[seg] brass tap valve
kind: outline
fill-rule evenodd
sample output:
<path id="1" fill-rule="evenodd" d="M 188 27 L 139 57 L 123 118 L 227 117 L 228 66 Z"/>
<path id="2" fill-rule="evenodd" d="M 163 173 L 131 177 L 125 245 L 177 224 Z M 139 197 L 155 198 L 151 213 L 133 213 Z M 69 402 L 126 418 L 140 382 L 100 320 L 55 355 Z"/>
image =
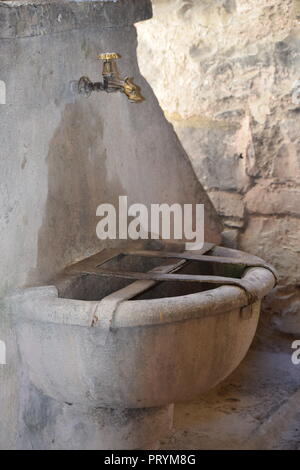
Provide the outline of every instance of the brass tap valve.
<path id="1" fill-rule="evenodd" d="M 135 85 L 132 78 L 126 77 L 124 79 L 120 78 L 116 60 L 122 57 L 117 53 L 114 52 L 110 53 L 103 53 L 97 56 L 98 59 L 103 61 L 103 67 L 102 72 L 103 82 L 93 82 L 86 76 L 81 77 L 78 83 L 78 93 L 88 98 L 93 91 L 105 91 L 109 93 L 120 91 L 124 93 L 130 101 L 135 103 L 143 101 L 144 99 L 141 94 L 140 86 Z"/>

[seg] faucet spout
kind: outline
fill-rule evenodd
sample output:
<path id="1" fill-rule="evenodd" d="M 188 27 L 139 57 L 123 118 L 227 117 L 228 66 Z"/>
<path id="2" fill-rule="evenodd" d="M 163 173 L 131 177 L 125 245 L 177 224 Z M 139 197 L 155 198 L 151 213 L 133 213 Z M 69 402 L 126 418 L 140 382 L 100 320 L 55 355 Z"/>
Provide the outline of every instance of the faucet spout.
<path id="1" fill-rule="evenodd" d="M 124 79 L 123 90 L 130 102 L 136 102 L 134 103 L 140 102 L 144 100 L 144 98 L 141 94 L 141 90 L 140 87 L 133 82 L 133 78 L 127 77 Z"/>

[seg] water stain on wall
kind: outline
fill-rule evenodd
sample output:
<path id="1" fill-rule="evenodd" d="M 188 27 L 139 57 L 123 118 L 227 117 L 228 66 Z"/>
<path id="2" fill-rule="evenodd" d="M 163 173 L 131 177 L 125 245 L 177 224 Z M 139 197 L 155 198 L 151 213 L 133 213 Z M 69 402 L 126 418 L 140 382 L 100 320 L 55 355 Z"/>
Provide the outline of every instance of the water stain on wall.
<path id="1" fill-rule="evenodd" d="M 67 265 L 102 248 L 95 231 L 97 221 L 96 216 L 96 207 L 104 201 L 114 202 L 115 184 L 107 185 L 106 170 L 106 150 L 103 143 L 103 124 L 101 116 L 96 112 L 92 102 L 81 101 L 74 104 L 67 104 L 63 112 L 61 121 L 54 134 L 49 146 L 49 150 L 47 158 L 48 170 L 48 194 L 43 224 L 39 232 L 37 266 L 35 273 L 31 280 L 44 281 Z"/>

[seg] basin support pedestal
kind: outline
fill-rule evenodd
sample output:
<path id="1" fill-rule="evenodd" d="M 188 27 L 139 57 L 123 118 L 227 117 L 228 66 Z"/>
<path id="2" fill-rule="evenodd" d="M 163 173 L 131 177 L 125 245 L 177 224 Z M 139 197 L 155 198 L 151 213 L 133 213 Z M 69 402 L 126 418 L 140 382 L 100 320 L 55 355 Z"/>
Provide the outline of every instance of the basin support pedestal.
<path id="1" fill-rule="evenodd" d="M 167 436 L 171 430 L 173 419 L 173 405 L 154 408 L 128 409 L 90 408 L 75 404 L 60 403 L 42 394 L 35 389 L 31 396 L 26 408 L 24 415 L 27 431 L 30 442 L 27 446 L 35 450 L 45 449 L 54 450 L 132 450 L 136 449 L 153 450 L 159 448 L 159 441 Z"/>

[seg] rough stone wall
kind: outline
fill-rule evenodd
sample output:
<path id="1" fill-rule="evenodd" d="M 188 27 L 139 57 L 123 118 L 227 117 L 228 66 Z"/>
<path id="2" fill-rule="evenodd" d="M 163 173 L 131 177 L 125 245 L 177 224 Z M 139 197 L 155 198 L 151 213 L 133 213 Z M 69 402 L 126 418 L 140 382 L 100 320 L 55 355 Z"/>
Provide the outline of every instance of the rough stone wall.
<path id="1" fill-rule="evenodd" d="M 154 14 L 152 20 L 138 25 L 139 43 L 139 61 L 142 72 L 151 84 L 167 117 L 173 125 L 191 160 L 197 175 L 224 221 L 226 242 L 262 257 L 275 265 L 280 275 L 280 285 L 271 297 L 270 308 L 279 315 L 276 321 L 281 329 L 300 333 L 299 251 L 300 247 L 300 0 L 153 0 Z"/>

